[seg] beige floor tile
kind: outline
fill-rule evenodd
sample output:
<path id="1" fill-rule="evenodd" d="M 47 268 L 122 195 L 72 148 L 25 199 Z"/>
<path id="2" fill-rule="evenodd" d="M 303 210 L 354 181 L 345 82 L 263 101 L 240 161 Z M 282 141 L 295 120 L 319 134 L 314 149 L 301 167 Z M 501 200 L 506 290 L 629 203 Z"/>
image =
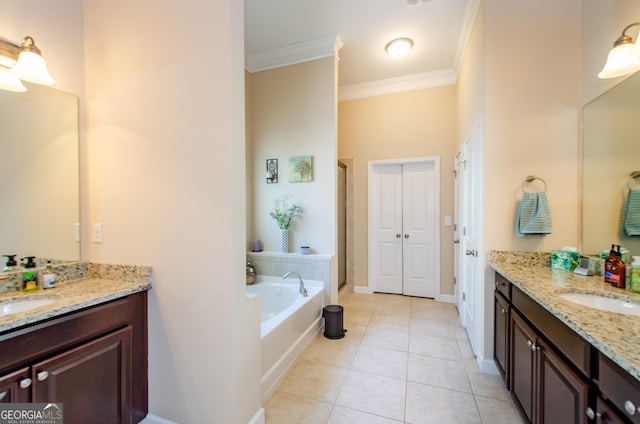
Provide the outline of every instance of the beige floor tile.
<path id="1" fill-rule="evenodd" d="M 447 308 L 449 304 L 443 302 L 439 302 L 435 300 L 430 298 L 414 297 L 410 297 L 410 302 L 412 307 L 425 307 L 434 309 L 436 308 L 440 309 L 443 308 Z"/>
<path id="2" fill-rule="evenodd" d="M 315 338 L 313 341 L 301 356 L 302 359 L 310 361 L 347 368 L 351 365 L 353 359 L 357 351 L 358 344 L 349 342 L 346 337 L 339 339 Z"/>
<path id="3" fill-rule="evenodd" d="M 372 327 L 368 327 L 361 341 L 362 345 L 377 347 L 406 352 L 408 352 L 409 340 L 409 333 L 401 331 Z"/>
<path id="4" fill-rule="evenodd" d="M 417 354 L 432 356 L 445 359 L 458 360 L 462 359 L 457 340 L 416 333 L 411 333 L 409 339 L 409 352 Z"/>
<path id="5" fill-rule="evenodd" d="M 393 315 L 382 314 L 374 313 L 369 323 L 369 327 L 374 327 L 408 332 L 410 327 L 410 321 L 409 317 L 404 317 Z"/>
<path id="6" fill-rule="evenodd" d="M 362 340 L 365 333 L 367 329 L 367 326 L 349 324 L 345 323 L 344 328 L 346 331 L 345 335 L 344 340 L 353 343 L 360 343 Z"/>
<path id="7" fill-rule="evenodd" d="M 276 391 L 264 405 L 265 410 L 266 424 L 298 424 L 302 423 L 309 424 L 325 424 L 329 418 L 332 408 L 332 404 L 318 401 L 287 393 Z"/>
<path id="8" fill-rule="evenodd" d="M 466 366 L 465 368 L 470 381 L 473 393 L 480 396 L 502 400 L 508 400 L 509 396 L 505 386 L 500 376 L 496 375 L 487 374 L 480 371 L 479 367 L 475 366 Z"/>
<path id="9" fill-rule="evenodd" d="M 277 389 L 279 391 L 306 397 L 325 402 L 334 403 L 347 374 L 348 370 L 345 368 L 322 364 L 306 360 L 301 360 L 291 369 Z"/>
<path id="10" fill-rule="evenodd" d="M 465 330 L 460 326 L 436 320 L 421 318 L 412 318 L 410 324 L 410 331 L 420 333 L 433 335 L 433 336 L 456 339 L 465 334 Z"/>
<path id="11" fill-rule="evenodd" d="M 407 379 L 407 369 L 408 353 L 386 349 L 361 345 L 358 349 L 350 369 L 401 379 Z"/>
<path id="12" fill-rule="evenodd" d="M 422 319 L 434 321 L 441 322 L 453 325 L 459 325 L 459 318 L 456 312 L 447 310 L 439 309 L 432 309 L 411 307 L 411 319 Z"/>
<path id="13" fill-rule="evenodd" d="M 407 379 L 414 382 L 435 386 L 467 393 L 472 393 L 471 386 L 464 367 L 461 362 L 421 355 L 409 354 L 408 369 Z"/>
<path id="14" fill-rule="evenodd" d="M 372 312 L 368 311 L 364 311 L 352 309 L 350 307 L 346 307 L 343 314 L 343 324 L 346 328 L 347 325 L 362 325 L 367 326 L 373 314 Z"/>
<path id="15" fill-rule="evenodd" d="M 381 314 L 398 316 L 408 318 L 410 317 L 411 306 L 407 305 L 391 303 L 379 302 L 376 306 L 374 312 L 377 314 Z"/>
<path id="16" fill-rule="evenodd" d="M 406 416 L 405 421 L 414 424 L 470 424 L 481 423 L 479 412 L 474 399 L 473 395 L 446 389 L 411 382 L 407 382 Z"/>
<path id="17" fill-rule="evenodd" d="M 499 424 L 522 424 L 523 422 L 519 414 L 515 409 L 512 402 L 478 396 L 475 397 L 483 424 L 484 423 Z"/>
<path id="18" fill-rule="evenodd" d="M 346 310 L 350 310 L 364 312 L 373 312 L 377 304 L 377 302 L 363 300 L 361 299 L 348 298 L 341 304 Z"/>
<path id="19" fill-rule="evenodd" d="M 397 420 L 404 420 L 406 382 L 403 380 L 356 371 L 351 370 L 348 374 L 336 401 L 336 405 L 354 409 L 364 412 Z"/>
<path id="20" fill-rule="evenodd" d="M 399 305 L 411 305 L 411 298 L 406 296 L 391 294 L 379 293 L 375 293 L 372 295 L 378 302 L 389 303 Z"/>
<path id="21" fill-rule="evenodd" d="M 398 421 L 382 417 L 351 409 L 339 406 L 335 406 L 332 412 L 328 424 L 394 424 L 403 423 L 403 421 Z"/>

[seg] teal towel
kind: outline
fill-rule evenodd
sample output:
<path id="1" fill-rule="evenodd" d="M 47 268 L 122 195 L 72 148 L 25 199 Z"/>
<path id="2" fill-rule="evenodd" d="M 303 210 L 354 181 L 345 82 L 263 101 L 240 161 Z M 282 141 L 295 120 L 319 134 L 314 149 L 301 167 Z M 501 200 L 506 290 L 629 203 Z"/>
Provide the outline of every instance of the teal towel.
<path id="1" fill-rule="evenodd" d="M 629 192 L 625 198 L 622 210 L 621 220 L 622 234 L 627 237 L 636 237 L 640 236 L 640 190 L 636 189 L 630 189 Z"/>
<path id="2" fill-rule="evenodd" d="M 552 232 L 551 218 L 546 192 L 524 192 L 523 197 L 519 204 L 516 226 L 516 235 L 520 237 L 539 235 L 543 236 Z"/>

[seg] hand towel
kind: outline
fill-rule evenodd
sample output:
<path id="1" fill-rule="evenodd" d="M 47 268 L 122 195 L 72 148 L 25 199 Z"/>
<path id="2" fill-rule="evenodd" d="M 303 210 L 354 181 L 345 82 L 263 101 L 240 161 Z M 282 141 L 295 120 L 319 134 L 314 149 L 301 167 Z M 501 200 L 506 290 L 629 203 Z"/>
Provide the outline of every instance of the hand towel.
<path id="1" fill-rule="evenodd" d="M 520 237 L 539 235 L 543 236 L 552 232 L 551 218 L 546 192 L 524 192 L 523 197 L 519 204 L 516 226 L 516 235 Z"/>
<path id="2" fill-rule="evenodd" d="M 627 237 L 636 237 L 640 236 L 640 190 L 636 189 L 630 189 L 629 192 L 625 198 L 622 210 L 621 219 L 622 234 Z"/>

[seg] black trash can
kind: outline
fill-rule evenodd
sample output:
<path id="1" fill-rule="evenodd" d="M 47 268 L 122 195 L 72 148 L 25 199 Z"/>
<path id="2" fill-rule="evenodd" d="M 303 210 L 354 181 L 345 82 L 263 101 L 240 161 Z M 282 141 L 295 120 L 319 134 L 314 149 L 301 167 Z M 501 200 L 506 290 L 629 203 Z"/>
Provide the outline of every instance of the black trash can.
<path id="1" fill-rule="evenodd" d="M 347 330 L 343 328 L 343 307 L 339 305 L 328 305 L 323 308 L 322 317 L 325 318 L 325 326 L 324 337 L 331 339 L 339 339 L 344 337 Z"/>

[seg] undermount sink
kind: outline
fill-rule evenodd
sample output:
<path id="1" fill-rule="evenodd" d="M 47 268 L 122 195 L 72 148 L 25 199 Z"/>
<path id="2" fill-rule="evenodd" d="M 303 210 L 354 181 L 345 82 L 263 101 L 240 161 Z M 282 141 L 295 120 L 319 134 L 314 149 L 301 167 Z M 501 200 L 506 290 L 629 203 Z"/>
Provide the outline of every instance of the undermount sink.
<path id="1" fill-rule="evenodd" d="M 27 311 L 51 304 L 55 301 L 52 299 L 40 298 L 42 299 L 36 299 L 14 300 L 0 303 L 0 317 L 2 317 L 13 314 Z"/>
<path id="2" fill-rule="evenodd" d="M 622 299 L 606 297 L 594 294 L 578 293 L 562 293 L 558 295 L 564 299 L 581 305 L 606 311 L 629 315 L 633 315 L 640 316 L 640 304 L 633 303 Z"/>

